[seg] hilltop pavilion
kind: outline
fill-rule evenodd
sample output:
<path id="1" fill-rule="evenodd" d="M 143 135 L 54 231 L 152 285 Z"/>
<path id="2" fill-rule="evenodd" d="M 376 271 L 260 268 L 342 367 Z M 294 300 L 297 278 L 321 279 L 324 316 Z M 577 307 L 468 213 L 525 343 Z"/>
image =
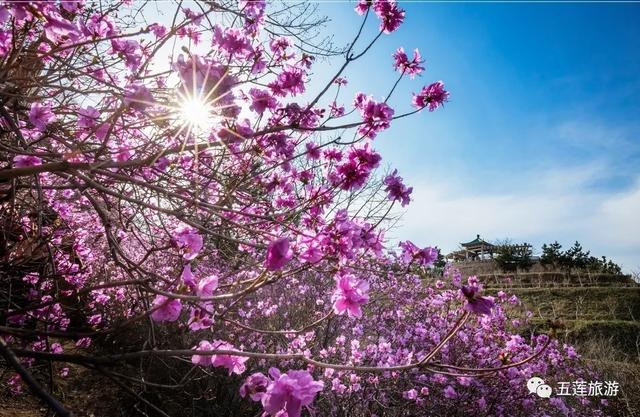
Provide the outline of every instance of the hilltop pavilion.
<path id="1" fill-rule="evenodd" d="M 446 257 L 455 261 L 484 260 L 492 259 L 496 246 L 482 239 L 479 234 L 474 240 L 460 244 L 462 249 L 451 253 Z"/>

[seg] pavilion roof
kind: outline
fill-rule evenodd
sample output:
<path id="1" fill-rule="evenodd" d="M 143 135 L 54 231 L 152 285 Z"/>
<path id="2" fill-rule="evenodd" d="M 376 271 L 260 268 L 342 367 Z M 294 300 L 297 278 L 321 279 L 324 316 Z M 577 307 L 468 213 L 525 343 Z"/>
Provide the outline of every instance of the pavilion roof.
<path id="1" fill-rule="evenodd" d="M 481 246 L 490 247 L 495 246 L 490 243 L 480 238 L 480 236 L 478 233 L 477 238 L 469 242 L 459 244 L 464 247 L 475 246 Z"/>

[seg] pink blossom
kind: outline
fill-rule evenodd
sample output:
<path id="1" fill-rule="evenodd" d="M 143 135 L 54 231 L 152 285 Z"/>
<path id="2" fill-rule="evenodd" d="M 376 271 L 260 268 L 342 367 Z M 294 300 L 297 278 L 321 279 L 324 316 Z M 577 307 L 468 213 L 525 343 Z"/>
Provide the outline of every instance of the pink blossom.
<path id="1" fill-rule="evenodd" d="M 337 166 L 336 171 L 330 174 L 330 179 L 332 184 L 344 190 L 356 190 L 360 188 L 364 185 L 370 174 L 370 170 L 360 167 L 356 161 L 352 160 L 349 160 Z"/>
<path id="2" fill-rule="evenodd" d="M 211 366 L 211 355 L 199 355 L 197 354 L 192 356 L 191 360 L 193 364 L 204 366 Z M 193 347 L 194 350 L 203 351 L 210 351 L 214 349 L 212 345 L 209 341 L 203 340 L 198 343 L 198 345 Z"/>
<path id="3" fill-rule="evenodd" d="M 452 399 L 457 398 L 458 395 L 454 388 L 450 385 L 447 385 L 443 391 L 443 393 L 445 398 Z"/>
<path id="4" fill-rule="evenodd" d="M 164 37 L 167 33 L 168 31 L 166 27 L 165 26 L 158 23 L 152 23 L 148 28 L 154 35 L 156 38 L 160 38 Z"/>
<path id="5" fill-rule="evenodd" d="M 243 398 L 248 395 L 254 401 L 260 401 L 267 389 L 271 381 L 263 374 L 258 372 L 251 375 L 247 378 L 240 388 L 240 394 Z"/>
<path id="6" fill-rule="evenodd" d="M 313 380 L 313 378 L 306 370 L 291 370 L 282 375 L 278 369 L 270 368 L 269 373 L 274 380 L 268 387 L 261 399 L 262 404 L 265 412 L 272 416 L 281 415 L 280 412 L 285 411 L 288 417 L 300 417 L 302 408 L 311 405 L 315 398 L 316 394 L 322 390 L 324 386 L 322 382 Z"/>
<path id="7" fill-rule="evenodd" d="M 322 117 L 324 109 L 302 107 L 296 103 L 288 103 L 285 107 L 278 110 L 278 114 L 284 115 L 288 124 L 306 128 L 312 128 L 318 126 L 320 117 Z"/>
<path id="8" fill-rule="evenodd" d="M 100 140 L 104 140 L 107 136 L 107 135 L 112 128 L 111 129 L 111 124 L 107 123 L 101 123 L 95 132 L 95 136 Z"/>
<path id="9" fill-rule="evenodd" d="M 334 80 L 334 84 L 338 85 L 339 86 L 344 86 L 348 84 L 348 80 L 346 78 L 342 77 L 338 77 Z"/>
<path id="10" fill-rule="evenodd" d="M 164 172 L 171 163 L 168 158 L 167 158 L 163 156 L 159 158 L 154 162 L 154 167 L 159 170 Z"/>
<path id="11" fill-rule="evenodd" d="M 29 121 L 35 126 L 38 131 L 44 131 L 48 125 L 55 121 L 56 117 L 54 113 L 51 110 L 51 106 L 42 104 L 38 102 L 34 102 L 31 106 L 29 114 Z"/>
<path id="12" fill-rule="evenodd" d="M 23 393 L 23 385 L 22 380 L 19 374 L 14 374 L 7 380 L 7 384 L 10 390 L 13 395 L 19 395 Z"/>
<path id="13" fill-rule="evenodd" d="M 213 320 L 210 313 L 207 308 L 194 307 L 190 309 L 190 315 L 188 323 L 188 326 L 191 331 L 196 331 L 210 328 L 213 323 Z"/>
<path id="14" fill-rule="evenodd" d="M 216 136 L 223 142 L 229 144 L 237 143 L 252 137 L 253 135 L 253 131 L 249 122 L 246 118 L 244 120 L 236 122 L 235 128 L 228 128 L 224 127 L 216 132 Z"/>
<path id="15" fill-rule="evenodd" d="M 137 41 L 131 40 L 111 39 L 111 52 L 119 55 L 125 58 L 125 64 L 130 70 L 135 71 L 140 64 L 142 58 L 142 54 L 139 43 Z"/>
<path id="16" fill-rule="evenodd" d="M 370 97 L 365 96 L 361 93 L 358 93 L 354 101 L 355 106 L 359 109 L 364 123 L 358 128 L 358 131 L 361 135 L 372 139 L 376 137 L 377 133 L 390 127 L 391 120 L 395 111 L 384 102 L 376 102 Z"/>
<path id="17" fill-rule="evenodd" d="M 234 374 L 240 374 L 244 372 L 246 368 L 245 363 L 249 358 L 240 356 L 230 355 L 215 355 L 211 357 L 211 364 L 214 366 L 221 366 L 225 368 L 229 371 L 229 375 Z M 237 350 L 234 346 L 221 340 L 217 340 L 212 343 L 214 349 Z"/>
<path id="18" fill-rule="evenodd" d="M 413 189 L 412 187 L 406 187 L 402 182 L 402 178 L 397 175 L 397 169 L 392 174 L 388 176 L 384 179 L 384 183 L 386 186 L 385 190 L 388 194 L 388 198 L 392 201 L 400 201 L 403 207 L 407 205 L 410 201 L 410 195 Z"/>
<path id="19" fill-rule="evenodd" d="M 115 153 L 115 160 L 121 162 L 127 161 L 130 160 L 134 153 L 134 151 L 127 145 L 123 145 L 119 147 L 118 148 Z"/>
<path id="20" fill-rule="evenodd" d="M 203 14 L 195 12 L 188 8 L 183 8 L 183 12 L 186 18 L 190 20 L 192 24 L 197 25 L 199 25 L 202 20 L 203 16 Z"/>
<path id="21" fill-rule="evenodd" d="M 86 337 L 79 339 L 75 344 L 76 347 L 81 348 L 87 348 L 91 345 L 92 341 L 91 338 L 87 337 Z"/>
<path id="22" fill-rule="evenodd" d="M 396 0 L 373 0 L 373 10 L 380 19 L 380 30 L 388 34 L 394 32 L 403 22 L 405 15 L 405 11 L 397 7 Z"/>
<path id="23" fill-rule="evenodd" d="M 407 399 L 408 400 L 416 400 L 418 396 L 418 394 L 416 390 L 415 389 L 411 389 L 407 391 L 404 391 L 402 394 L 403 398 Z"/>
<path id="24" fill-rule="evenodd" d="M 65 19 L 55 12 L 48 12 L 46 18 L 47 22 L 44 27 L 47 38 L 53 42 L 59 42 L 68 39 L 75 41 L 80 37 L 80 33 L 78 27 L 73 23 L 66 19 Z"/>
<path id="25" fill-rule="evenodd" d="M 129 85 L 125 90 L 124 103 L 131 108 L 139 111 L 143 111 L 145 109 L 150 106 L 156 103 L 151 93 L 146 86 L 142 84 L 137 83 Z"/>
<path id="26" fill-rule="evenodd" d="M 345 110 L 344 106 L 340 106 L 334 101 L 329 105 L 330 111 L 330 116 L 333 117 L 341 117 L 345 114 Z"/>
<path id="27" fill-rule="evenodd" d="M 90 128 L 95 126 L 100 116 L 100 112 L 93 107 L 89 106 L 85 108 L 80 108 L 78 111 L 78 121 L 77 123 L 79 128 Z"/>
<path id="28" fill-rule="evenodd" d="M 285 37 L 279 37 L 271 40 L 269 44 L 270 48 L 274 55 L 274 61 L 279 62 L 287 59 L 291 57 L 287 53 L 287 49 L 292 46 L 292 45 L 289 39 Z"/>
<path id="29" fill-rule="evenodd" d="M 239 58 L 245 58 L 251 55 L 254 52 L 249 39 L 239 28 L 227 28 L 223 29 L 217 25 L 214 27 L 213 40 L 213 45 L 218 46 L 228 59 Z"/>
<path id="30" fill-rule="evenodd" d="M 288 237 L 284 237 L 273 241 L 268 245 L 267 254 L 265 262 L 265 267 L 270 271 L 275 271 L 284 267 L 293 257 L 293 252 L 290 247 L 290 243 Z"/>
<path id="31" fill-rule="evenodd" d="M 113 22 L 108 15 L 104 15 L 100 13 L 96 13 L 89 18 L 85 24 L 83 30 L 84 34 L 88 36 L 103 37 L 108 37 L 114 35 L 117 31 Z"/>
<path id="32" fill-rule="evenodd" d="M 367 11 L 369 8 L 371 4 L 370 0 L 359 0 L 355 8 L 353 9 L 360 15 L 364 15 Z"/>
<path id="33" fill-rule="evenodd" d="M 568 358 L 573 359 L 578 359 L 581 357 L 580 356 L 572 345 L 563 344 L 563 347 L 565 350 Z"/>
<path id="34" fill-rule="evenodd" d="M 102 321 L 102 315 L 100 314 L 96 314 L 91 316 L 87 319 L 87 323 L 92 326 L 96 326 L 100 324 Z"/>
<path id="35" fill-rule="evenodd" d="M 299 241 L 299 245 L 300 253 L 299 257 L 302 261 L 310 263 L 316 263 L 320 261 L 324 255 L 321 249 L 320 245 L 320 239 L 316 238 L 301 237 Z"/>
<path id="36" fill-rule="evenodd" d="M 332 297 L 333 309 L 335 313 L 341 315 L 347 312 L 350 317 L 355 317 L 360 318 L 362 315 L 361 305 L 365 304 L 369 299 L 368 294 L 369 285 L 366 281 L 357 279 L 353 274 L 343 274 L 335 278 L 337 287 Z"/>
<path id="37" fill-rule="evenodd" d="M 394 63 L 394 68 L 399 72 L 403 74 L 408 74 L 412 78 L 424 71 L 425 68 L 420 65 L 426 61 L 421 59 L 421 56 L 418 49 L 414 49 L 412 60 L 409 60 L 403 48 L 399 48 L 393 53 Z"/>
<path id="38" fill-rule="evenodd" d="M 438 81 L 423 88 L 420 93 L 414 94 L 412 102 L 415 107 L 420 109 L 428 106 L 428 111 L 434 111 L 449 99 L 449 92 L 444 89 L 444 84 L 442 81 Z"/>
<path id="39" fill-rule="evenodd" d="M 298 62 L 298 64 L 302 65 L 305 69 L 310 69 L 312 65 L 315 61 L 317 57 L 307 54 L 308 53 L 303 53 L 301 58 Z"/>
<path id="40" fill-rule="evenodd" d="M 42 164 L 42 160 L 38 157 L 33 155 L 18 155 L 13 158 L 13 164 L 15 168 L 21 168 L 37 166 Z"/>
<path id="41" fill-rule="evenodd" d="M 194 45 L 198 45 L 200 42 L 202 34 L 200 30 L 196 26 L 192 25 L 186 25 L 188 26 L 183 26 L 177 29 L 176 34 L 181 38 L 188 38 Z"/>
<path id="42" fill-rule="evenodd" d="M 13 36 L 11 32 L 7 30 L 0 30 L 0 56 L 4 56 L 7 55 L 12 48 L 12 44 Z"/>
<path id="43" fill-rule="evenodd" d="M 203 239 L 197 230 L 188 226 L 184 226 L 177 229 L 174 233 L 173 238 L 183 253 L 183 258 L 186 260 L 192 260 L 198 255 L 203 247 Z"/>
<path id="44" fill-rule="evenodd" d="M 24 281 L 32 285 L 33 285 L 37 284 L 40 279 L 40 277 L 38 273 L 29 273 L 23 277 L 23 281 Z M 14 165 L 15 163 L 15 157 L 14 159 Z"/>
<path id="45" fill-rule="evenodd" d="M 195 277 L 193 273 L 192 272 L 191 266 L 190 264 L 186 264 L 183 269 L 181 276 L 182 281 L 188 286 L 190 287 L 194 287 L 195 285 Z"/>
<path id="46" fill-rule="evenodd" d="M 210 275 L 202 279 L 198 282 L 196 292 L 199 297 L 211 297 L 216 289 L 217 289 L 219 284 L 218 277 L 214 275 Z"/>
<path id="47" fill-rule="evenodd" d="M 307 157 L 312 160 L 317 160 L 321 158 L 320 148 L 317 144 L 312 142 L 309 142 L 305 144 L 306 151 L 307 153 Z"/>
<path id="48" fill-rule="evenodd" d="M 3 7 L 1 8 L 0 9 L 0 24 L 4 24 L 5 23 L 10 19 L 11 15 L 11 14 L 7 8 Z"/>
<path id="49" fill-rule="evenodd" d="M 339 187 L 344 190 L 348 190 L 352 191 L 361 188 L 365 183 L 369 177 L 373 169 L 377 167 L 381 159 L 381 156 L 366 146 L 362 148 L 355 148 L 350 151 L 348 155 L 348 160 L 337 166 L 335 172 L 330 173 L 329 178 L 334 185 Z"/>
<path id="50" fill-rule="evenodd" d="M 249 59 L 252 64 L 251 70 L 251 74 L 259 74 L 265 71 L 267 66 L 267 62 L 264 55 L 264 48 L 259 44 L 254 50 L 253 54 L 251 55 Z"/>
<path id="51" fill-rule="evenodd" d="M 303 69 L 293 66 L 289 66 L 279 74 L 276 80 L 269 84 L 270 87 L 275 95 L 283 97 L 287 95 L 295 96 L 304 92 L 305 88 L 306 75 Z"/>
<path id="52" fill-rule="evenodd" d="M 151 318 L 156 321 L 166 321 L 171 322 L 175 321 L 179 318 L 182 307 L 181 301 L 178 299 L 170 299 L 162 295 L 157 295 L 153 303 L 153 308 L 159 307 L 151 314 Z"/>
<path id="53" fill-rule="evenodd" d="M 465 285 L 460 288 L 461 293 L 467 301 L 464 307 L 466 311 L 471 312 L 476 314 L 487 315 L 491 314 L 491 309 L 494 305 L 493 301 L 486 297 L 480 296 L 481 288 L 477 285 Z"/>
<path id="54" fill-rule="evenodd" d="M 245 363 L 249 358 L 235 355 L 224 354 L 208 355 L 196 355 L 198 354 L 192 356 L 192 363 L 201 365 L 202 366 L 225 367 L 229 372 L 229 376 L 233 373 L 240 374 L 244 372 L 246 368 Z M 204 340 L 192 349 L 194 349 L 205 351 L 217 350 L 221 350 L 238 351 L 233 345 L 221 340 L 216 340 L 210 343 L 210 342 Z"/>
<path id="55" fill-rule="evenodd" d="M 399 242 L 399 245 L 402 249 L 401 259 L 406 263 L 414 263 L 424 267 L 432 265 L 437 259 L 439 255 L 439 251 L 437 248 L 427 247 L 420 249 L 415 244 L 410 241 Z"/>
<path id="56" fill-rule="evenodd" d="M 355 161 L 359 164 L 367 169 L 371 170 L 378 167 L 381 160 L 382 159 L 380 155 L 371 149 L 366 145 L 363 147 L 358 148 L 354 148 L 348 153 L 348 158 Z"/>
<path id="57" fill-rule="evenodd" d="M 16 2 L 14 4 L 8 3 L 12 5 L 9 10 L 15 19 L 21 24 L 27 21 L 33 21 L 33 14 L 29 11 L 28 4 Z"/>
<path id="58" fill-rule="evenodd" d="M 329 161 L 334 161 L 338 162 L 342 160 L 343 155 L 341 151 L 338 149 L 332 148 L 328 148 L 330 149 L 325 149 L 323 153 L 324 157 Z"/>
<path id="59" fill-rule="evenodd" d="M 251 88 L 249 91 L 249 95 L 251 98 L 252 102 L 249 109 L 255 112 L 261 114 L 267 109 L 274 110 L 277 106 L 277 99 L 275 98 L 267 91 L 256 88 Z"/>
<path id="60" fill-rule="evenodd" d="M 61 7 L 65 10 L 70 13 L 75 13 L 79 11 L 84 5 L 84 0 L 61 0 L 60 3 Z"/>
<path id="61" fill-rule="evenodd" d="M 255 21 L 259 20 L 262 16 L 266 7 L 266 0 L 239 0 L 239 6 L 247 18 L 248 20 Z"/>

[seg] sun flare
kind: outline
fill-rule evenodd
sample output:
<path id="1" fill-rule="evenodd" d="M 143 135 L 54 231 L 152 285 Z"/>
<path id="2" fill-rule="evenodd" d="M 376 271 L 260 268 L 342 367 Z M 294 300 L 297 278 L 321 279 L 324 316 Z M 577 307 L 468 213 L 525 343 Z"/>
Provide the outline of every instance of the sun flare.
<path id="1" fill-rule="evenodd" d="M 199 98 L 184 98 L 179 105 L 179 117 L 183 124 L 187 126 L 191 131 L 202 132 L 210 130 L 213 126 L 215 120 L 215 116 L 212 112 L 212 108 L 210 104 Z"/>

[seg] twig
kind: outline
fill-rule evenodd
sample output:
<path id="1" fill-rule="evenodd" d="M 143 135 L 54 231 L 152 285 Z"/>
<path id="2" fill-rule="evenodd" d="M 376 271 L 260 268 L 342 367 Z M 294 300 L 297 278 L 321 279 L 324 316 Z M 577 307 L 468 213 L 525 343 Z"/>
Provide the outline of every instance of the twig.
<path id="1" fill-rule="evenodd" d="M 44 389 L 35 379 L 27 369 L 20 363 L 18 359 L 8 346 L 2 337 L 0 337 L 0 354 L 11 367 L 13 367 L 23 380 L 29 387 L 34 394 L 40 398 L 52 408 L 58 416 L 65 417 L 71 417 L 74 415 L 65 408 L 59 401 L 46 391 Z"/>

